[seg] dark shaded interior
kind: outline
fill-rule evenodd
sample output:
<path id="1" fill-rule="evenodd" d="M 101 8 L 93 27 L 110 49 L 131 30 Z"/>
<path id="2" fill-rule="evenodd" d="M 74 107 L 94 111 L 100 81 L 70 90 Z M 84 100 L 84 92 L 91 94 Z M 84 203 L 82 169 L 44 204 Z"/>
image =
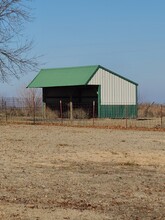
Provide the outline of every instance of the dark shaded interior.
<path id="1" fill-rule="evenodd" d="M 57 87 L 53 87 L 43 88 L 43 102 L 46 103 L 46 107 L 52 110 L 57 111 L 60 113 L 62 107 L 63 118 L 64 117 L 68 117 L 67 112 L 69 112 L 70 108 L 70 102 L 72 102 L 73 106 L 73 111 L 78 110 L 83 112 L 83 115 L 85 112 L 88 117 L 92 117 L 93 115 L 93 103 L 95 103 L 94 108 L 94 113 L 96 118 L 98 114 L 97 112 L 98 104 L 98 86 L 96 85 L 87 85 L 85 86 L 75 86 Z"/>

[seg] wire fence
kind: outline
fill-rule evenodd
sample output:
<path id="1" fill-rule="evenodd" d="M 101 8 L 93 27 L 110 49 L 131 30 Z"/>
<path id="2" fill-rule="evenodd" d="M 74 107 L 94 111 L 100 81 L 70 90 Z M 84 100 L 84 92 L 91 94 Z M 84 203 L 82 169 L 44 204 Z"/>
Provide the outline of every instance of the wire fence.
<path id="1" fill-rule="evenodd" d="M 102 109 L 99 110 L 97 103 L 93 101 L 89 103 L 77 103 L 67 102 L 60 100 L 53 103 L 53 105 L 49 105 L 49 107 L 42 103 L 41 98 L 32 97 L 32 98 L 8 98 L 0 97 L 0 123 L 15 123 L 44 124 L 56 124 L 78 126 L 88 126 L 103 127 L 138 128 L 144 128 L 165 129 L 165 104 L 145 103 L 138 104 L 138 107 L 134 110 L 130 110 L 130 107 L 128 105 L 122 106 L 109 107 Z M 98 111 L 106 118 L 98 118 Z"/>

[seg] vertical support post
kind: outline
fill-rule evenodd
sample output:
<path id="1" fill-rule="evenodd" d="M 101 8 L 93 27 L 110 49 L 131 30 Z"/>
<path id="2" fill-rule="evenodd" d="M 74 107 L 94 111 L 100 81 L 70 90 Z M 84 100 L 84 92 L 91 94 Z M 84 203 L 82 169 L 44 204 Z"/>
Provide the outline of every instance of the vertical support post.
<path id="1" fill-rule="evenodd" d="M 163 126 L 163 106 L 161 104 L 161 115 L 160 113 L 161 117 L 161 129 Z"/>
<path id="2" fill-rule="evenodd" d="M 72 122 L 73 118 L 73 104 L 71 100 L 70 102 L 70 119 Z"/>
<path id="3" fill-rule="evenodd" d="M 43 102 L 42 107 L 42 111 L 43 119 L 45 119 L 46 115 L 46 106 L 45 102 Z"/>
<path id="4" fill-rule="evenodd" d="M 95 113 L 95 101 L 93 101 L 93 125 L 94 127 L 94 123 Z"/>
<path id="5" fill-rule="evenodd" d="M 97 93 L 98 97 L 98 111 L 97 115 L 98 113 L 98 118 L 101 118 L 102 114 L 101 116 L 102 112 L 101 114 L 101 87 L 99 84 Z"/>

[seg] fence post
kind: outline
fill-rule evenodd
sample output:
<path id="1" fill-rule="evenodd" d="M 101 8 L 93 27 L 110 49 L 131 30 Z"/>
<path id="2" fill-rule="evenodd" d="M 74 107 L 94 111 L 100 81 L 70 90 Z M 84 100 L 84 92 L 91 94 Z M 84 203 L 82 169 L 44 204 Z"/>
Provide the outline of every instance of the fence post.
<path id="1" fill-rule="evenodd" d="M 36 112 L 35 103 L 35 96 L 33 94 L 33 121 L 34 125 L 36 121 L 35 119 L 36 113 L 35 110 Z"/>
<path id="2" fill-rule="evenodd" d="M 163 113 L 162 109 L 163 111 L 163 106 L 161 104 L 161 115 L 160 113 L 161 117 L 161 129 L 163 126 Z"/>
<path id="3" fill-rule="evenodd" d="M 127 129 L 128 127 L 128 109 L 126 104 L 125 107 L 125 113 L 126 125 L 125 125 Z"/>
<path id="4" fill-rule="evenodd" d="M 63 115 L 62 108 L 62 101 L 60 99 L 60 113 L 61 123 L 63 120 L 63 116 L 62 113 Z"/>
<path id="5" fill-rule="evenodd" d="M 95 101 L 93 101 L 93 125 L 94 127 L 94 123 L 95 113 Z"/>
<path id="6" fill-rule="evenodd" d="M 7 124 L 7 106 L 6 101 L 4 101 L 5 113 L 5 118 Z"/>

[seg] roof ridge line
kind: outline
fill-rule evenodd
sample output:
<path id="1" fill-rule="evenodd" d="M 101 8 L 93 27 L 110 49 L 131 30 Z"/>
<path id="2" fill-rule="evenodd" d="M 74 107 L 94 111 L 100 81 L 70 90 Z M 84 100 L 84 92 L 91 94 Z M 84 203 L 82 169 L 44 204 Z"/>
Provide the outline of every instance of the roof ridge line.
<path id="1" fill-rule="evenodd" d="M 62 67 L 58 67 L 52 68 L 54 67 L 50 68 L 43 68 L 40 70 L 49 70 L 58 69 L 62 69 L 75 68 L 79 68 L 92 67 L 101 67 L 101 65 L 97 64 L 95 65 L 91 65 L 77 66 L 72 66 Z"/>

